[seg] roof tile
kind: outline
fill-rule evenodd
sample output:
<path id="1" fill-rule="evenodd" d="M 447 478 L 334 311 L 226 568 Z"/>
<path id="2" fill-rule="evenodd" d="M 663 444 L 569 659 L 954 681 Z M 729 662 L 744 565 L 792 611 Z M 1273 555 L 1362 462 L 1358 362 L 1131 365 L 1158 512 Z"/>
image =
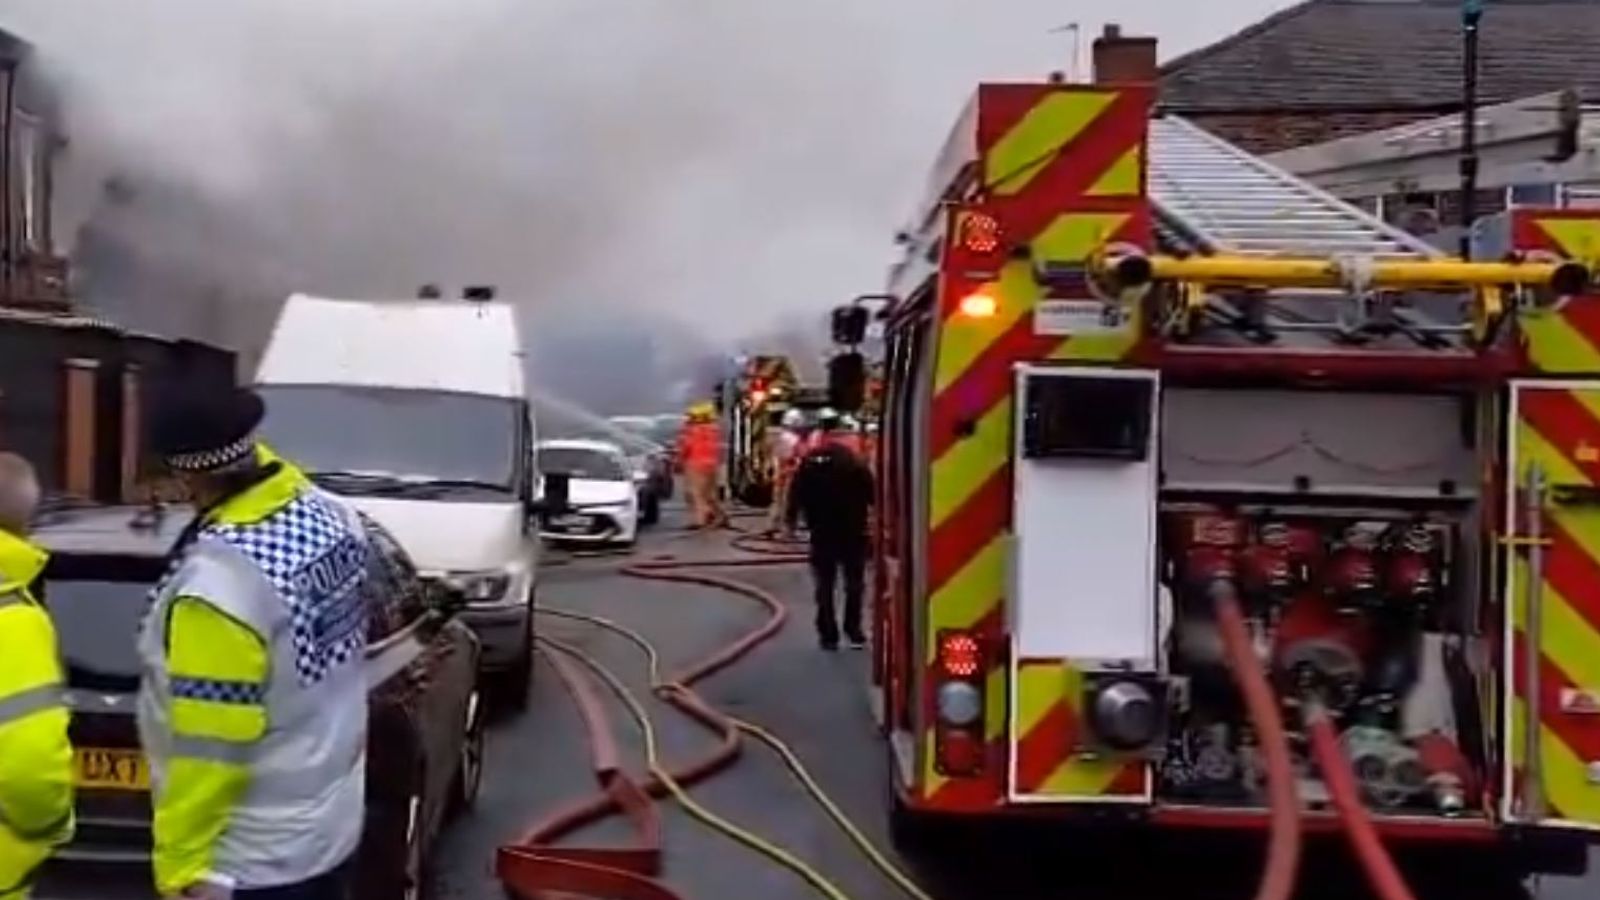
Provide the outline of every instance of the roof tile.
<path id="1" fill-rule="evenodd" d="M 1460 99 L 1462 31 L 1459 0 L 1310 0 L 1269 17 L 1220 42 L 1173 59 L 1161 68 L 1162 104 L 1176 112 L 1271 111 L 1300 109 L 1449 107 Z M 1480 98 L 1487 104 L 1575 86 L 1586 98 L 1600 98 L 1600 0 L 1487 0 L 1480 51 Z"/>

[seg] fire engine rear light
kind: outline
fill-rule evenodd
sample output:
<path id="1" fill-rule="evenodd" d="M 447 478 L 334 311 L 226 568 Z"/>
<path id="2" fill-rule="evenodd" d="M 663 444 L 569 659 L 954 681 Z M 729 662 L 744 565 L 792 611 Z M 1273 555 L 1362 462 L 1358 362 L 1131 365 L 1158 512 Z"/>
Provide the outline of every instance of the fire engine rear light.
<path id="1" fill-rule="evenodd" d="M 998 302 L 991 294 L 980 291 L 968 294 L 961 299 L 959 309 L 962 314 L 970 318 L 991 318 L 998 312 Z"/>
<path id="2" fill-rule="evenodd" d="M 983 698 L 981 690 L 975 685 L 964 681 L 950 681 L 941 685 L 936 694 L 936 712 L 941 722 L 946 725 L 958 728 L 962 728 L 974 725 L 981 719 L 983 711 Z"/>
<path id="3" fill-rule="evenodd" d="M 983 770 L 985 745 L 980 735 L 968 730 L 940 731 L 936 740 L 935 767 L 941 774 L 957 776 L 970 776 Z"/>
<path id="4" fill-rule="evenodd" d="M 938 657 L 940 666 L 946 676 L 955 679 L 971 679 L 977 676 L 981 670 L 982 660 L 981 648 L 976 638 L 970 634 L 962 632 L 951 632 L 943 635 L 940 640 Z"/>
<path id="5" fill-rule="evenodd" d="M 998 220 L 989 215 L 975 212 L 965 214 L 962 218 L 960 228 L 960 238 L 963 248 L 970 252 L 980 254 L 989 254 L 995 252 L 1000 247 L 1000 228 Z"/>

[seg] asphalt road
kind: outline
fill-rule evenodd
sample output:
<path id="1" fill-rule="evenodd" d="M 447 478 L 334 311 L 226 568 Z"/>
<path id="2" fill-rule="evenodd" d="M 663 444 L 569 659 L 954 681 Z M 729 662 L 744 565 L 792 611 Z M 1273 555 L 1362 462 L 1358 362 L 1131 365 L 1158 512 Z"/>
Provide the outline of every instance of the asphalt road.
<path id="1" fill-rule="evenodd" d="M 885 754 L 874 732 L 867 699 L 867 659 L 861 652 L 822 653 L 810 635 L 806 576 L 801 566 L 739 575 L 781 594 L 792 606 L 788 629 L 744 661 L 700 686 L 700 693 L 719 707 L 765 725 L 790 742 L 832 796 L 880 848 L 888 848 L 884 816 Z M 937 900 L 1164 897 L 1228 900 L 1253 896 L 1255 863 L 1251 850 L 1197 843 L 1192 837 L 1162 846 L 1113 846 L 1099 834 L 1032 829 L 998 836 L 957 835 L 912 859 L 892 853 Z M 433 879 L 437 900 L 497 900 L 505 895 L 491 870 L 494 851 L 544 814 L 593 790 L 582 729 L 572 704 L 548 664 L 542 662 L 528 711 L 499 721 L 491 734 L 487 778 L 478 808 L 444 834 L 436 850 Z M 541 591 L 541 604 L 593 613 L 636 628 L 655 642 L 669 664 L 694 659 L 738 636 L 760 620 L 761 611 L 744 599 L 710 589 L 633 580 L 616 575 L 612 562 L 587 560 L 548 570 Z M 790 850 L 825 874 L 853 900 L 891 900 L 905 896 L 872 868 L 767 752 L 750 746 L 739 764 L 693 791 L 708 808 Z M 690 898 L 760 897 L 764 900 L 809 900 L 819 895 L 795 875 L 706 828 L 668 802 L 663 808 L 668 882 Z M 1580 881 L 1547 879 L 1533 890 L 1491 881 L 1453 861 L 1429 866 L 1418 886 L 1422 897 L 1502 900 L 1534 896 L 1558 900 L 1596 896 L 1600 873 Z M 644 692 L 643 659 L 629 643 L 590 626 L 547 619 L 544 633 L 584 647 Z M 1302 898 L 1366 896 L 1353 866 L 1336 843 L 1307 863 L 1302 873 Z M 669 761 L 692 755 L 705 747 L 706 735 L 668 706 L 651 706 Z M 678 534 L 670 517 L 664 529 L 647 536 L 637 554 L 726 555 L 725 539 Z M 626 839 L 628 835 L 614 818 L 572 838 L 588 846 Z M 615 730 L 633 760 L 642 758 L 637 732 L 614 704 Z"/>

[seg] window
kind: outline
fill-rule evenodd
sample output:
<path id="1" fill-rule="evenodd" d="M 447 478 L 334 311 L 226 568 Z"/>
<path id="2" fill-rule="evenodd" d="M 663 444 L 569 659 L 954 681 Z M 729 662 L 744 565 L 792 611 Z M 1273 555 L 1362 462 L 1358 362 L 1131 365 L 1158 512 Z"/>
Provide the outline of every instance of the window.
<path id="1" fill-rule="evenodd" d="M 22 249 L 37 252 L 45 251 L 45 235 L 44 160 L 42 154 L 44 143 L 42 123 L 38 118 L 20 110 L 15 119 L 16 162 L 15 169 L 18 176 L 19 237 Z"/>
<path id="2" fill-rule="evenodd" d="M 545 475 L 565 475 L 572 479 L 610 481 L 629 481 L 631 474 L 621 458 L 614 454 L 595 449 L 576 447 L 547 446 L 539 449 L 539 469 Z"/>

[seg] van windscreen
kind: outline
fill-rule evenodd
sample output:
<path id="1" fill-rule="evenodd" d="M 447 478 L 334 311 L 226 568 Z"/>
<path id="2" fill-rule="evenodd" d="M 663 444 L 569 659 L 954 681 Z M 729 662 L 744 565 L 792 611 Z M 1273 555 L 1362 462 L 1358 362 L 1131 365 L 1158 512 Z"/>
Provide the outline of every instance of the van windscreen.
<path id="1" fill-rule="evenodd" d="M 410 484 L 444 484 L 511 491 L 516 480 L 521 432 L 518 421 L 523 407 L 514 399 L 448 392 L 345 385 L 258 385 L 267 409 L 260 435 L 275 451 L 312 474 L 388 476 Z"/>

